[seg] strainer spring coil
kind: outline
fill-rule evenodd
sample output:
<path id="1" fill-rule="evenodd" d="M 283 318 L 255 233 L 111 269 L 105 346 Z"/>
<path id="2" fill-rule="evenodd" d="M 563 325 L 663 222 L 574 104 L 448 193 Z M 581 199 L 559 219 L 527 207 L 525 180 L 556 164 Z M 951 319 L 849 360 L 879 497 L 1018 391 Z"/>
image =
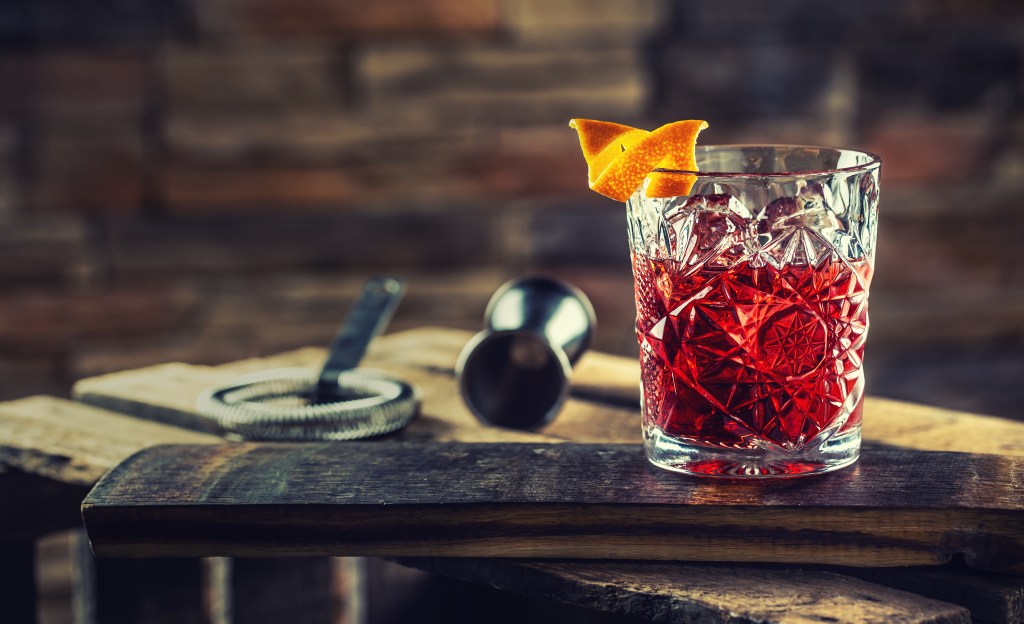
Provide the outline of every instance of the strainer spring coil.
<path id="1" fill-rule="evenodd" d="M 213 420 L 232 438 L 251 440 L 302 441 L 311 440 L 354 440 L 387 434 L 405 427 L 418 412 L 419 398 L 417 391 L 409 384 L 380 371 L 359 368 L 342 372 L 337 379 L 344 396 L 352 396 L 356 398 L 313 404 L 306 403 L 317 383 L 317 371 L 303 368 L 283 368 L 252 373 L 232 380 L 226 384 L 208 389 L 197 398 L 196 407 L 200 414 Z"/>

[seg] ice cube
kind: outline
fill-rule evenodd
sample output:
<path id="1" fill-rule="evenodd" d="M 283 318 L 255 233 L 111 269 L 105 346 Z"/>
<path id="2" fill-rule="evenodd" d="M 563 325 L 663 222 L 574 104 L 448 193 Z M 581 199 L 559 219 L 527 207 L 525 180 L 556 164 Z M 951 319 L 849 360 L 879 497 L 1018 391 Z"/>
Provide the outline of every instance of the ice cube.
<path id="1" fill-rule="evenodd" d="M 772 220 L 789 217 L 801 211 L 795 197 L 783 197 L 770 202 L 765 208 L 765 216 L 768 220 Z"/>
<path id="2" fill-rule="evenodd" d="M 663 215 L 670 244 L 668 258 L 684 262 L 692 255 L 696 241 L 692 234 L 697 212 L 691 203 L 692 197 L 684 202 L 671 204 Z"/>
<path id="3" fill-rule="evenodd" d="M 665 257 L 665 251 L 661 248 L 666 242 L 663 237 L 664 223 L 662 215 L 664 200 L 656 199 L 647 199 L 642 201 L 634 197 L 627 202 L 629 234 L 632 249 L 651 257 Z"/>
<path id="4" fill-rule="evenodd" d="M 691 265 L 708 262 L 710 266 L 730 266 L 746 254 L 746 244 L 752 219 L 749 210 L 733 196 L 725 194 L 693 196 L 673 214 L 667 216 L 675 234 L 677 248 L 674 257 Z"/>
<path id="5" fill-rule="evenodd" d="M 877 181 L 874 174 L 867 174 L 860 181 L 860 191 L 870 209 L 877 203 L 879 194 Z"/>
<path id="6" fill-rule="evenodd" d="M 730 194 L 712 194 L 703 196 L 705 210 L 731 214 L 732 216 L 745 222 L 753 217 L 745 205 L 740 202 L 736 197 Z"/>
<path id="7" fill-rule="evenodd" d="M 737 225 L 728 213 L 713 211 L 700 211 L 696 216 L 694 234 L 697 241 L 696 248 L 702 252 L 717 248 L 725 239 L 730 238 L 737 229 Z"/>
<path id="8" fill-rule="evenodd" d="M 802 211 L 811 211 L 816 212 L 828 209 L 830 203 L 825 199 L 826 188 L 817 182 L 810 182 L 800 189 L 796 197 L 796 199 Z"/>
<path id="9" fill-rule="evenodd" d="M 802 225 L 820 231 L 827 229 L 834 229 L 840 227 L 831 207 L 831 191 L 828 187 L 816 182 L 810 182 L 799 191 L 795 199 L 800 209 L 800 214 L 802 218 Z"/>
<path id="10" fill-rule="evenodd" d="M 758 232 L 762 234 L 771 233 L 773 237 L 797 227 L 805 227 L 817 231 L 840 228 L 840 224 L 832 210 L 830 200 L 831 194 L 827 188 L 818 183 L 809 183 L 799 190 L 795 196 L 776 199 L 768 204 L 763 211 L 763 218 L 758 224 Z"/>
<path id="11" fill-rule="evenodd" d="M 788 229 L 794 225 L 799 225 L 799 218 L 791 219 L 800 212 L 800 208 L 795 197 L 782 197 L 771 202 L 764 208 L 764 217 L 758 223 L 758 231 L 761 233 L 776 232 L 780 230 Z"/>

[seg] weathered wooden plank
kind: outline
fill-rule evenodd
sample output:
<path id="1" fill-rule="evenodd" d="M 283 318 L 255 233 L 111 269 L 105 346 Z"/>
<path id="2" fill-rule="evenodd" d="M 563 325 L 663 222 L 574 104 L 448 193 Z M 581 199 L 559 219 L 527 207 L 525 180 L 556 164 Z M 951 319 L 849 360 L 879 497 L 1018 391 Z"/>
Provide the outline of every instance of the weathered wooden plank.
<path id="1" fill-rule="evenodd" d="M 376 558 L 363 558 L 368 564 L 368 624 L 395 624 L 412 620 L 432 622 L 486 622 L 490 624 L 619 624 L 645 624 L 651 621 L 638 613 L 623 615 L 569 603 L 543 595 L 521 594 L 492 587 L 483 577 L 478 581 L 407 567 L 388 559 Z M 395 600 L 396 592 L 407 598 Z M 719 618 L 727 618 L 729 613 L 721 612 Z"/>
<path id="2" fill-rule="evenodd" d="M 179 443 L 198 444 L 224 442 L 219 437 L 155 423 L 53 397 L 38 396 L 0 404 L 0 462 L 25 472 L 66 484 L 90 486 L 107 471 L 138 450 L 158 444 Z"/>
<path id="3" fill-rule="evenodd" d="M 255 370 L 294 366 L 317 366 L 323 363 L 323 349 L 308 348 L 271 357 L 247 360 L 216 367 L 169 364 L 110 374 L 99 377 L 82 380 L 75 385 L 74 394 L 77 399 L 89 404 L 126 412 L 139 417 L 186 427 L 196 427 L 194 405 L 197 396 L 207 387 Z M 403 376 L 419 387 L 423 400 L 421 414 L 412 427 L 402 432 L 402 436 L 411 439 L 451 440 L 474 442 L 555 441 L 553 437 L 532 433 L 482 427 L 463 404 L 453 381 L 453 373 L 433 372 L 429 369 L 402 369 Z M 213 426 L 207 422 L 201 427 L 208 430 Z"/>
<path id="4" fill-rule="evenodd" d="M 106 555 L 254 555 L 324 553 L 343 555 L 537 557 L 776 562 L 884 566 L 944 563 L 960 553 L 972 567 L 1024 573 L 1024 461 L 1013 458 L 872 448 L 857 467 L 816 478 L 773 483 L 729 483 L 686 478 L 649 466 L 637 445 L 361 443 L 304 445 L 252 444 L 157 447 L 137 454 L 106 476 L 83 503 L 83 513 L 95 550 Z"/>
<path id="5" fill-rule="evenodd" d="M 56 531 L 81 526 L 80 503 L 96 480 L 128 455 L 150 445 L 171 442 L 209 443 L 222 442 L 221 438 L 146 421 L 57 398 L 39 396 L 0 404 L 0 460 L 13 468 L 0 475 L 0 533 L 40 536 Z M 76 553 L 75 575 L 77 616 L 81 622 L 135 622 L 148 624 L 175 621 L 196 621 L 201 611 L 199 560 L 176 560 L 171 564 L 156 560 L 108 560 L 95 564 L 80 553 Z"/>
<path id="6" fill-rule="evenodd" d="M 577 365 L 573 382 L 573 396 L 557 420 L 539 434 L 516 432 L 481 427 L 466 410 L 454 386 L 454 364 L 458 353 L 471 334 L 462 331 L 428 328 L 378 338 L 364 364 L 394 371 L 417 384 L 424 392 L 423 416 L 393 440 L 494 441 L 554 441 L 560 439 L 595 442 L 629 442 L 639 440 L 638 394 L 638 367 L 635 361 L 589 351 Z M 885 441 L 908 448 L 1024 456 L 1024 423 L 869 397 L 865 406 L 864 439 Z M 179 365 L 125 372 L 80 382 L 76 390 L 93 403 L 125 409 L 162 420 L 177 411 L 191 418 L 195 395 L 212 383 L 252 370 L 282 366 L 318 366 L 324 357 L 322 349 L 310 348 L 275 356 L 214 367 Z M 986 576 L 1013 584 L 1015 578 Z M 614 572 L 609 572 L 606 581 L 614 581 Z M 976 583 L 981 577 L 975 573 L 970 576 Z"/>
<path id="7" fill-rule="evenodd" d="M 1024 456 L 1024 423 L 996 417 L 983 416 L 900 401 L 869 397 L 865 402 L 864 419 L 862 425 L 864 438 L 906 448 L 977 453 L 988 453 L 1009 456 Z"/>
<path id="8" fill-rule="evenodd" d="M 1024 456 L 1024 423 L 995 417 L 984 416 L 876 397 L 867 397 L 862 431 L 865 440 L 920 450 L 950 451 Z M 552 424 L 540 433 L 577 441 L 608 442 L 630 442 L 640 440 L 639 411 L 639 366 L 637 360 L 590 351 L 584 354 L 575 367 L 572 382 L 572 395 L 580 401 L 570 401 Z M 380 338 L 368 357 L 368 364 L 415 376 L 417 371 L 433 372 L 435 376 L 424 378 L 438 383 L 445 375 L 452 379 L 458 353 L 472 334 L 461 330 L 437 328 L 422 328 Z M 431 413 L 458 411 L 461 400 L 456 394 L 446 406 L 432 405 Z"/>
<path id="9" fill-rule="evenodd" d="M 851 576 L 966 607 L 970 612 L 973 621 L 995 624 L 1021 624 L 1024 620 L 1024 577 L 994 574 L 962 569 L 958 566 L 869 569 L 868 568 L 835 568 L 838 573 Z"/>
<path id="10" fill-rule="evenodd" d="M 972 620 L 967 610 L 952 604 L 818 570 L 787 569 L 778 567 L 706 564 L 558 561 L 520 561 L 504 559 L 442 558 L 402 559 L 397 562 L 416 568 L 489 585 L 504 590 L 555 599 L 566 603 L 668 623 L 713 622 L 780 624 L 816 622 L 851 623 L 967 623 Z"/>
<path id="11" fill-rule="evenodd" d="M 72 394 L 77 401 L 180 427 L 218 434 L 218 427 L 212 422 L 197 415 L 194 409 L 195 400 L 199 393 L 208 386 L 248 372 L 270 368 L 297 366 L 312 366 L 316 362 L 323 362 L 324 349 L 306 348 L 267 358 L 254 358 L 215 367 L 177 363 L 168 363 L 80 380 L 73 387 Z"/>
<path id="12" fill-rule="evenodd" d="M 67 400 L 38 396 L 0 404 L 0 500 L 0 535 L 30 539 L 63 529 L 81 526 L 80 505 L 90 487 L 106 472 L 137 451 L 156 444 L 177 443 L 224 443 L 219 436 L 140 419 Z M 90 556 L 79 553 L 77 562 L 82 621 L 119 622 L 193 621 L 202 610 L 203 580 L 200 575 L 200 561 L 92 561 Z M 279 584 L 300 583 L 308 585 L 305 592 L 278 592 L 272 596 L 279 609 L 293 609 L 295 613 L 331 612 L 335 601 L 331 580 L 311 577 L 330 565 L 329 558 L 311 558 L 276 567 L 274 577 Z M 232 587 L 214 584 L 210 589 L 215 595 L 223 593 L 244 596 L 266 589 L 261 579 L 269 564 L 245 560 L 233 567 Z M 245 617 L 237 622 L 280 621 L 255 618 L 255 612 L 239 605 Z M 130 595 L 121 595 L 125 587 L 134 587 Z M 269 604 L 269 596 L 260 604 Z"/>
<path id="13" fill-rule="evenodd" d="M 24 541 L 12 542 L 0 541 L 0 620 L 7 622 L 16 622 L 30 624 L 37 621 L 37 592 L 35 580 L 36 560 L 36 549 L 33 541 Z"/>
<path id="14" fill-rule="evenodd" d="M 636 360 L 587 351 L 574 370 L 572 396 L 556 420 L 538 433 L 518 432 L 480 426 L 465 407 L 454 384 L 454 366 L 459 352 L 472 333 L 453 329 L 425 328 L 384 336 L 375 342 L 364 364 L 391 371 L 418 385 L 424 394 L 422 415 L 399 438 L 473 442 L 551 441 L 565 439 L 581 442 L 639 442 L 639 368 Z M 210 385 L 253 370 L 285 366 L 318 366 L 325 356 L 322 349 L 308 348 L 271 357 L 247 360 L 216 367 L 173 364 L 128 371 L 80 381 L 75 387 L 75 396 L 86 402 L 157 420 L 185 424 L 196 417 L 192 408 L 197 394 Z M 1024 423 L 877 398 L 867 397 L 863 428 L 864 439 L 919 450 L 950 451 L 1024 456 Z"/>

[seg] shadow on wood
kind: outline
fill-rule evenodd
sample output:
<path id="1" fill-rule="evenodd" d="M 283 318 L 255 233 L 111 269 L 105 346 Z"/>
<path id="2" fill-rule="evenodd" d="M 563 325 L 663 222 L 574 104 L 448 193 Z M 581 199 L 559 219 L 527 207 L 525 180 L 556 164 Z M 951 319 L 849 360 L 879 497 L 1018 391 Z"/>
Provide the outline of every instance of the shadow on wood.
<path id="1" fill-rule="evenodd" d="M 33 541 L 23 541 L 19 542 L 0 542 L 0 616 L 3 621 L 33 623 L 37 618 L 37 593 L 35 583 L 35 545 Z"/>

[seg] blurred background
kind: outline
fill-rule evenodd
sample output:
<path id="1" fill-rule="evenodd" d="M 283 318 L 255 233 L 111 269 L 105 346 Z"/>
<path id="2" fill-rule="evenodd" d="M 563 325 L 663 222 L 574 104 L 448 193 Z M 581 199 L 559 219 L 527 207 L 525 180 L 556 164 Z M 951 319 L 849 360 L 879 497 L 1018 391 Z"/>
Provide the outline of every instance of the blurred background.
<path id="1" fill-rule="evenodd" d="M 704 143 L 771 141 L 839 145 L 876 151 L 884 159 L 877 267 L 867 361 L 869 393 L 1020 418 L 1024 380 L 1024 6 L 1012 0 L 868 0 L 826 3 L 815 0 L 636 0 L 94 0 L 18 0 L 0 3 L 0 390 L 3 399 L 39 392 L 66 394 L 74 379 L 168 360 L 213 363 L 328 342 L 368 275 L 383 273 L 405 277 L 411 288 L 391 330 L 429 324 L 478 329 L 487 298 L 507 277 L 541 270 L 573 281 L 593 298 L 599 318 L 598 349 L 634 354 L 632 291 L 623 206 L 590 192 L 570 116 L 609 119 L 649 128 L 681 118 L 709 119 Z"/>
<path id="2" fill-rule="evenodd" d="M 1024 4 L 1014 0 L 712 0 L 92 0 L 5 0 L 0 3 L 0 399 L 42 392 L 64 396 L 77 378 L 170 360 L 215 363 L 307 345 L 326 345 L 369 275 L 385 273 L 407 278 L 410 291 L 391 329 L 431 324 L 479 329 L 488 296 L 508 277 L 541 270 L 569 280 L 588 292 L 599 314 L 597 349 L 634 355 L 633 302 L 623 206 L 590 192 L 570 117 L 608 119 L 648 128 L 686 117 L 710 120 L 704 143 L 773 141 L 847 146 L 875 151 L 884 159 L 877 265 L 867 363 L 869 393 L 1024 419 Z M 42 566 L 44 596 L 70 592 L 66 567 Z M 67 544 L 42 543 L 44 562 L 66 557 Z M 58 600 L 50 600 L 50 621 L 63 621 Z"/>

